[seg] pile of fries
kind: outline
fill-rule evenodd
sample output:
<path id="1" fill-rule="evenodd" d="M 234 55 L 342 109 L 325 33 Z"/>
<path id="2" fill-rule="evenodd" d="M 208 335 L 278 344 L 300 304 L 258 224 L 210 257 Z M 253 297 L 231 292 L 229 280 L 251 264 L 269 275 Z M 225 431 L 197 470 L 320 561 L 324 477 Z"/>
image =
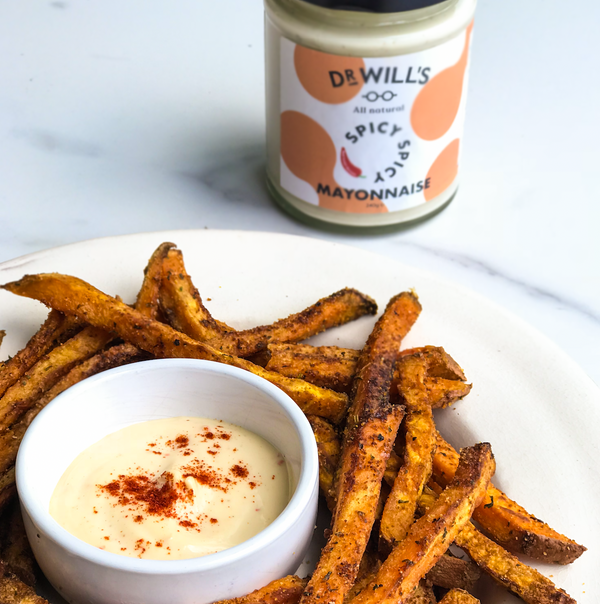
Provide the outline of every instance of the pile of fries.
<path id="1" fill-rule="evenodd" d="M 21 352 L 0 365 L 0 603 L 46 602 L 35 594 L 35 566 L 14 500 L 14 462 L 25 430 L 40 410 L 67 387 L 106 369 L 149 358 L 183 357 L 210 360 L 236 366 L 265 378 L 286 392 L 302 408 L 313 428 L 319 452 L 321 492 L 333 516 L 327 542 L 311 579 L 287 576 L 232 602 L 286 604 L 432 604 L 472 603 L 481 571 L 529 604 L 572 603 L 576 601 L 514 555 L 521 554 L 546 562 L 569 564 L 579 557 L 586 548 L 550 528 L 492 485 L 495 463 L 489 443 L 480 443 L 456 452 L 436 430 L 432 410 L 448 407 L 471 391 L 461 367 L 441 348 L 430 346 L 399 352 L 402 341 L 420 314 L 421 306 L 414 292 L 401 292 L 389 301 L 362 351 L 297 343 L 325 330 L 377 312 L 375 301 L 355 290 L 346 288 L 316 302 L 305 310 L 269 325 L 240 332 L 211 316 L 186 271 L 181 251 L 170 243 L 162 243 L 150 258 L 138 298 L 132 307 L 75 277 L 56 274 L 29 275 L 1 287 L 15 294 L 39 300 L 51 309 L 46 321 Z M 449 548 L 454 544 L 469 556 L 457 557 Z"/>

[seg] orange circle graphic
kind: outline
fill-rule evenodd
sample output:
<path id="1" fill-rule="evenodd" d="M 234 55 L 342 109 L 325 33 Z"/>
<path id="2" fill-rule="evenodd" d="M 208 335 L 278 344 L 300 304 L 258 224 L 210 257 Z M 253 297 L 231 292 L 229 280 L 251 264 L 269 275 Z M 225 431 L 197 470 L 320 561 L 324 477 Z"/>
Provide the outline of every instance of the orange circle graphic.
<path id="1" fill-rule="evenodd" d="M 459 138 L 449 143 L 446 147 L 438 156 L 432 164 L 427 174 L 426 179 L 430 179 L 430 187 L 424 190 L 424 194 L 426 201 L 430 201 L 442 193 L 452 184 L 458 173 Z"/>
<path id="2" fill-rule="evenodd" d="M 410 116 L 412 128 L 421 139 L 430 141 L 438 139 L 449 130 L 458 113 L 462 97 L 464 80 L 468 61 L 469 44 L 473 23 L 466 30 L 465 44 L 460 58 L 456 64 L 442 71 L 433 77 L 421 90 L 414 101 Z"/>
<path id="3" fill-rule="evenodd" d="M 356 96 L 363 86 L 361 69 L 364 70 L 365 64 L 362 58 L 348 57 L 328 54 L 297 45 L 294 52 L 294 66 L 300 82 L 306 91 L 317 100 L 330 104 L 338 104 L 347 102 Z"/>

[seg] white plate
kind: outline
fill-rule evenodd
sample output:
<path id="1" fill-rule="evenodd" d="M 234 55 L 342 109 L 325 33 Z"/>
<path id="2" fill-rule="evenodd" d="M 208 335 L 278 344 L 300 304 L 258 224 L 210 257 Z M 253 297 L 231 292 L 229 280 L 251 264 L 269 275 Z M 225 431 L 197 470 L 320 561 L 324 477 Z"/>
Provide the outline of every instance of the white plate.
<path id="1" fill-rule="evenodd" d="M 362 250 L 311 239 L 275 234 L 200 230 L 144 234 L 93 240 L 42 252 L 0 264 L 0 282 L 14 281 L 26 273 L 57 271 L 82 277 L 106 292 L 133 302 L 148 258 L 160 241 L 171 240 L 183 250 L 187 268 L 214 317 L 240 328 L 267 323 L 301 309 L 317 299 L 348 285 L 375 297 L 382 309 L 393 294 L 414 287 L 423 305 L 423 313 L 404 343 L 405 347 L 429 344 L 444 346 L 463 367 L 474 387 L 472 393 L 452 409 L 437 414 L 440 429 L 456 447 L 484 440 L 491 442 L 498 463 L 494 483 L 528 510 L 558 530 L 589 548 L 578 561 L 567 567 L 532 564 L 581 603 L 592 603 L 600 592 L 600 473 L 598 469 L 600 426 L 600 392 L 580 368 L 544 336 L 484 298 L 428 274 Z M 47 315 L 41 304 L 0 291 L 0 328 L 8 332 L 1 349 L 2 358 L 19 350 Z M 314 338 L 315 343 L 361 347 L 375 320 L 365 318 Z M 497 587 L 488 584 L 481 595 L 486 604 L 499 604 L 519 601 Z"/>

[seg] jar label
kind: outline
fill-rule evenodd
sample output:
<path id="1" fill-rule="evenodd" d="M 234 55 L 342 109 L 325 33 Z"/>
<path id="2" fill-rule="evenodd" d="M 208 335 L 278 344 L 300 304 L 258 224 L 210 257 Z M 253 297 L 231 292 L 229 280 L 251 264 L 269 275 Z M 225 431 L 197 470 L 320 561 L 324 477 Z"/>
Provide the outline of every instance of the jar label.
<path id="1" fill-rule="evenodd" d="M 415 53 L 383 58 L 364 58 L 333 55 L 310 49 L 281 38 L 281 187 L 300 199 L 327 209 L 353 213 L 375 213 L 399 211 L 426 203 L 452 187 L 457 177 L 460 142 L 463 129 L 469 51 L 472 23 L 460 35 L 436 47 Z"/>

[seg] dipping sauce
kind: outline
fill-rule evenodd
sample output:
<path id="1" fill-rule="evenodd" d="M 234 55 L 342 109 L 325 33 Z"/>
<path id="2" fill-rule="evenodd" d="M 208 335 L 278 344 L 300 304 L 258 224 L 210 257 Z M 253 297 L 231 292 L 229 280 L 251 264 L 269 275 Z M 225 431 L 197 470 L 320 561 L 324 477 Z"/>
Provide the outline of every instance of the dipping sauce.
<path id="1" fill-rule="evenodd" d="M 217 552 L 241 543 L 255 535 L 273 522 L 286 506 L 291 496 L 287 465 L 281 453 L 261 437 L 240 427 L 223 421 L 203 418 L 179 417 L 145 422 L 126 427 L 105 437 L 81 453 L 69 466 L 57 484 L 50 502 L 50 513 L 59 524 L 76 537 L 103 550 L 132 557 L 163 560 L 192 558 Z"/>

